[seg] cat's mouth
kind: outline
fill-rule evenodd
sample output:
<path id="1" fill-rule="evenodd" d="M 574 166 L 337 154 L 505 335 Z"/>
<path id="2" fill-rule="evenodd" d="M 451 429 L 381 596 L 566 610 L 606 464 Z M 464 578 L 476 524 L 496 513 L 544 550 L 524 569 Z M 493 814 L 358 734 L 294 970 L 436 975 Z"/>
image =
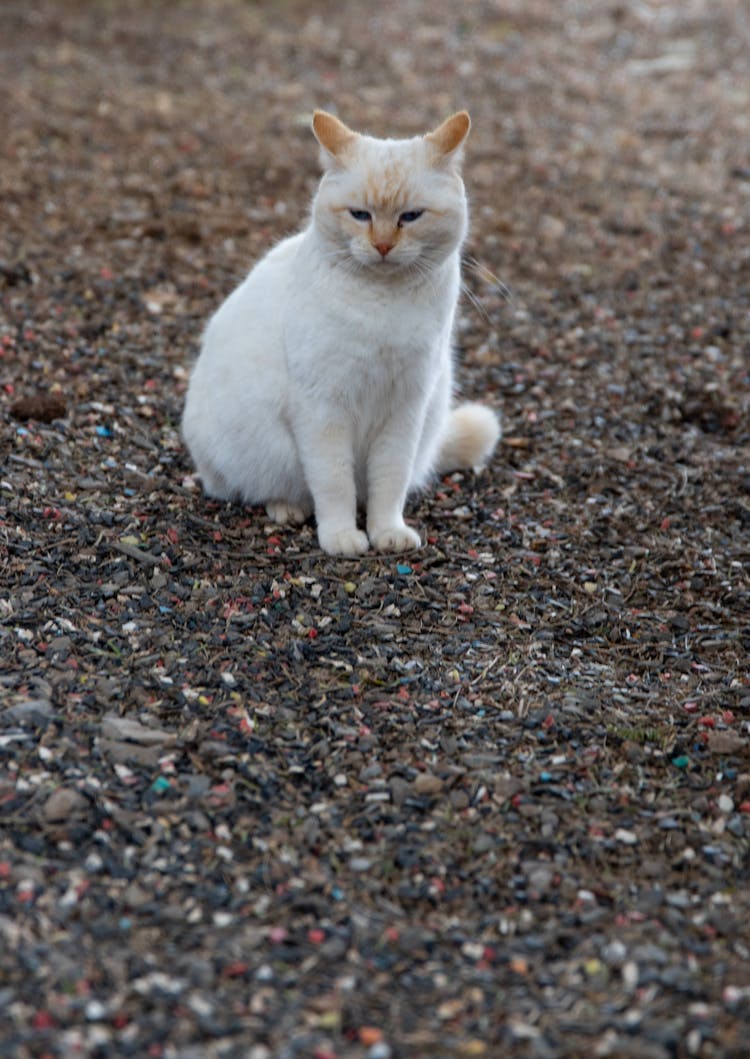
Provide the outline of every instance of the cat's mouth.
<path id="1" fill-rule="evenodd" d="M 372 276 L 389 277 L 402 276 L 414 271 L 415 260 L 402 255 L 396 256 L 390 253 L 386 255 L 369 255 L 353 254 L 354 260 Z"/>
<path id="2" fill-rule="evenodd" d="M 375 271 L 382 272 L 398 272 L 403 271 L 409 267 L 410 262 L 399 258 L 395 258 L 390 255 L 384 257 L 370 258 L 369 264 Z"/>

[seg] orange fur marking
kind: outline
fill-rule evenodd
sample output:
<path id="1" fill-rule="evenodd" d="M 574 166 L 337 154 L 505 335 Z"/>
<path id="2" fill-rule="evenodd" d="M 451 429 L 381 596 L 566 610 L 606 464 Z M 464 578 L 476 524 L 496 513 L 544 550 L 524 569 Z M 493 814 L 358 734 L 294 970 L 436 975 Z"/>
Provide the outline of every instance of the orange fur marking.
<path id="1" fill-rule="evenodd" d="M 409 205 L 409 190 L 403 178 L 402 168 L 397 165 L 389 166 L 378 172 L 369 175 L 365 185 L 367 201 L 371 203 L 376 212 L 389 212 L 394 213 L 403 209 Z"/>
<path id="2" fill-rule="evenodd" d="M 435 146 L 441 155 L 447 155 L 452 153 L 462 144 L 469 132 L 471 123 L 468 111 L 459 111 L 442 123 L 438 128 L 425 136 L 426 140 Z"/>
<path id="3" fill-rule="evenodd" d="M 313 115 L 312 125 L 315 136 L 322 147 L 335 157 L 344 152 L 358 136 L 336 117 L 324 111 L 316 110 Z"/>

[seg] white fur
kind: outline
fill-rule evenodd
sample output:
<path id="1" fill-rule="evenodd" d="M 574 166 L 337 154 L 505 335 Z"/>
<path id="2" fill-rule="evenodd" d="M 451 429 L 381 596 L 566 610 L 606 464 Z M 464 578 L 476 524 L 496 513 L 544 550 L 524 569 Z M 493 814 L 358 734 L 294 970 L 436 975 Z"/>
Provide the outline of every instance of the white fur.
<path id="1" fill-rule="evenodd" d="M 264 504 L 276 522 L 302 522 L 314 509 L 320 546 L 329 554 L 360 554 L 369 548 L 399 551 L 420 545 L 419 535 L 404 523 L 403 509 L 408 491 L 420 487 L 436 469 L 484 464 L 499 437 L 498 419 L 486 408 L 467 404 L 451 411 L 453 383 L 451 337 L 459 287 L 459 255 L 467 224 L 466 200 L 455 156 L 439 157 L 427 138 L 397 141 L 355 136 L 340 157 L 327 156 L 328 166 L 315 198 L 308 228 L 276 245 L 256 266 L 210 320 L 190 382 L 183 421 L 183 433 L 208 495 Z M 386 231 L 397 241 L 384 259 L 375 246 Z M 396 226 L 403 210 L 426 210 L 417 222 Z M 371 226 L 351 219 L 349 208 L 370 210 Z M 357 503 L 367 506 L 366 533 L 357 528 Z"/>

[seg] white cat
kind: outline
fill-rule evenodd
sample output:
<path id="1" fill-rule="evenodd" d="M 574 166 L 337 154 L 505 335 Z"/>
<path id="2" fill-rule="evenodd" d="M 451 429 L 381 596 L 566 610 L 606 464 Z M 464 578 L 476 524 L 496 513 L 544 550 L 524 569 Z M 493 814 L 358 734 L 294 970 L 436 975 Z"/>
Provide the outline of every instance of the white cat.
<path id="1" fill-rule="evenodd" d="M 355 133 L 334 116 L 317 110 L 312 121 L 325 168 L 307 229 L 277 244 L 256 266 L 211 319 L 189 384 L 182 431 L 209 496 L 264 504 L 272 521 L 302 523 L 314 510 L 321 549 L 331 554 L 354 555 L 368 550 L 401 551 L 421 545 L 419 535 L 403 521 L 406 493 L 423 485 L 432 473 L 485 464 L 501 434 L 498 419 L 490 409 L 470 402 L 451 408 L 453 385 L 451 337 L 460 284 L 460 250 L 467 228 L 467 202 L 460 174 L 461 147 L 471 126 L 468 114 L 460 111 L 426 136 L 403 140 L 381 140 Z M 357 503 L 366 506 L 366 533 L 357 527 Z"/>

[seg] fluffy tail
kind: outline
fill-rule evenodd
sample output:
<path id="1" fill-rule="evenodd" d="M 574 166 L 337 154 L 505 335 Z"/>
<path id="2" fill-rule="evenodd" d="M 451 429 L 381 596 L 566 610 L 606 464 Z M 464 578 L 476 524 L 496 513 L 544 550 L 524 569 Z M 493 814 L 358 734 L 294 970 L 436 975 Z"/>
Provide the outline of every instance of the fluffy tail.
<path id="1" fill-rule="evenodd" d="M 466 468 L 479 469 L 487 463 L 501 435 L 501 427 L 498 415 L 488 407 L 474 403 L 463 403 L 454 408 L 451 413 L 446 434 L 442 442 L 438 457 L 437 468 L 439 473 Z"/>

